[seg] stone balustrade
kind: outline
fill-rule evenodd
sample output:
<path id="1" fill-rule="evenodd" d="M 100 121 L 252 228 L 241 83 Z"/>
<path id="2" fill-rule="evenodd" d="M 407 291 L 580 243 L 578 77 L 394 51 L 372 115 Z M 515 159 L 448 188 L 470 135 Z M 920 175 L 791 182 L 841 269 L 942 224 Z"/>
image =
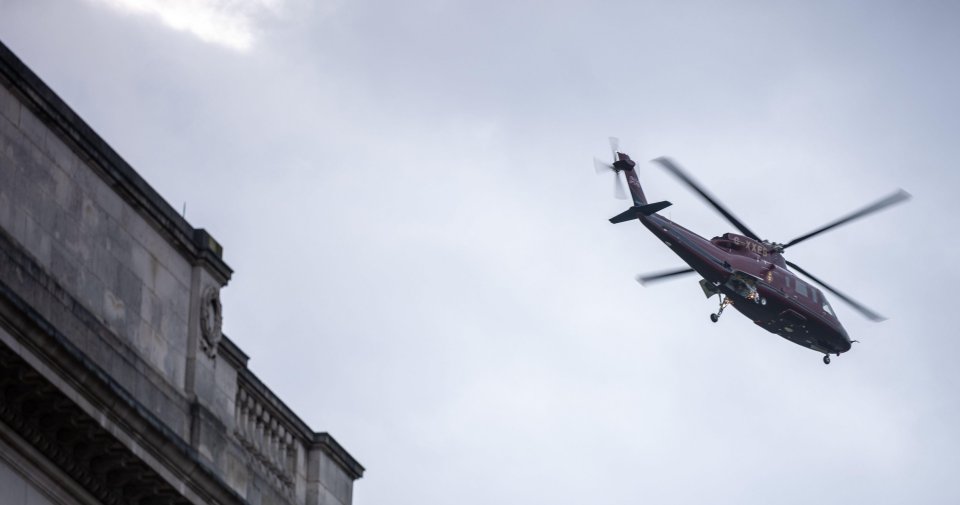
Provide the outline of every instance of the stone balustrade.
<path id="1" fill-rule="evenodd" d="M 269 476 L 272 483 L 288 495 L 293 495 L 296 470 L 296 457 L 299 446 L 291 428 L 285 425 L 279 412 L 257 397 L 257 393 L 241 384 L 237 394 L 235 431 L 238 439 L 244 447 L 254 455 L 263 473 Z"/>

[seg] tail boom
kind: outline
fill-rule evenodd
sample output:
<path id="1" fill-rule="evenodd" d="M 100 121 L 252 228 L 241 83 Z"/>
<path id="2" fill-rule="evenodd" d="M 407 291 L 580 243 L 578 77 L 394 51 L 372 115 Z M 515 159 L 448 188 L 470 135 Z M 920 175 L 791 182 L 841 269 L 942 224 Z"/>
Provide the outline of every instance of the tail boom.
<path id="1" fill-rule="evenodd" d="M 631 193 L 635 206 L 642 206 L 648 204 L 635 169 L 636 163 L 626 154 L 618 152 L 617 155 L 618 159 L 614 164 L 615 169 L 624 173 L 626 177 L 629 189 Z"/>
<path id="2" fill-rule="evenodd" d="M 635 168 L 636 164 L 627 154 L 616 152 L 617 160 L 613 166 L 616 171 L 623 172 L 626 177 L 629 189 L 633 198 L 634 205 L 622 213 L 610 219 L 610 222 L 615 224 L 637 219 L 643 216 L 649 216 L 671 205 L 670 201 L 664 201 L 652 203 L 648 203 L 642 188 Z"/>

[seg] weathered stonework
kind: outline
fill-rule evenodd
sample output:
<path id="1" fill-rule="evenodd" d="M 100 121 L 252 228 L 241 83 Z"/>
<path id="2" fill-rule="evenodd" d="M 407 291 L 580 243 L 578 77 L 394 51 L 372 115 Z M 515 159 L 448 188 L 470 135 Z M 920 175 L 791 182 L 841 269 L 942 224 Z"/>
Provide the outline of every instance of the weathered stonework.
<path id="1" fill-rule="evenodd" d="M 200 314 L 201 336 L 202 334 L 201 347 L 207 356 L 212 359 L 216 358 L 217 350 L 222 337 L 222 307 L 219 292 L 219 288 L 212 286 L 208 286 L 204 292 L 201 299 Z"/>
<path id="2" fill-rule="evenodd" d="M 246 356 L 223 333 L 219 293 L 233 274 L 222 258 L 222 248 L 205 230 L 193 228 L 5 46 L 0 43 L 0 502 L 4 504 L 205 504 L 350 505 L 353 485 L 365 470 L 329 435 L 312 431 L 249 371 Z"/>

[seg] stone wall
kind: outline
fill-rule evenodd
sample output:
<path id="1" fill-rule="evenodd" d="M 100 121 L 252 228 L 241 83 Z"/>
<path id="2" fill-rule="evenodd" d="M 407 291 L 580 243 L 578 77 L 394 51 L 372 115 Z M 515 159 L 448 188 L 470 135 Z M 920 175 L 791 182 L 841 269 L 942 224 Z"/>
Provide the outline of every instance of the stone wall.
<path id="1" fill-rule="evenodd" d="M 164 240 L 88 166 L 7 89 L 0 88 L 0 189 L 0 224 L 53 279 L 110 329 L 117 342 L 76 342 L 82 345 L 101 345 L 129 349 L 163 381 L 157 387 L 172 393 L 185 393 L 191 268 L 189 263 Z M 187 437 L 187 412 L 171 412 L 167 417 L 170 428 Z M 119 364 L 107 354 L 92 354 L 110 372 L 120 377 Z M 159 400 L 150 405 L 156 414 L 162 414 Z"/>
<path id="2" fill-rule="evenodd" d="M 248 370 L 246 356 L 222 334 L 219 293 L 233 273 L 222 259 L 222 248 L 206 231 L 192 227 L 16 57 L 0 43 L 0 253 L 0 318 L 0 325 L 9 329 L 4 344 L 56 361 L 57 346 L 70 350 L 45 378 L 67 397 L 92 406 L 82 410 L 109 432 L 121 433 L 122 445 L 133 454 L 153 451 L 145 434 L 129 432 L 140 420 L 157 432 L 157 443 L 180 449 L 184 454 L 147 463 L 172 489 L 219 486 L 237 503 L 350 504 L 353 481 L 362 475 L 364 469 L 327 434 L 313 432 Z M 201 466 L 207 479 L 196 483 L 180 469 L 152 467 L 184 464 Z M 86 382 L 75 387 L 73 375 L 92 375 L 109 387 L 101 390 Z M 203 490 L 181 494 L 191 502 L 203 501 Z M 122 400 L 95 397 L 117 394 Z M 11 421 L 23 413 L 7 412 Z M 130 414 L 144 419 L 123 419 Z"/>

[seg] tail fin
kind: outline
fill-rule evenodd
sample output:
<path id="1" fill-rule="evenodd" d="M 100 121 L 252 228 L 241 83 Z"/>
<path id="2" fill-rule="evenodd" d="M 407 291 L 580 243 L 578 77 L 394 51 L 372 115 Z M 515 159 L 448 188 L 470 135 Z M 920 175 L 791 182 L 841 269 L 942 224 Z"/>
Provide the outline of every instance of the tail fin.
<path id="1" fill-rule="evenodd" d="M 633 206 L 626 211 L 610 219 L 610 222 L 615 224 L 639 218 L 642 214 L 648 216 L 665 208 L 673 204 L 668 201 L 655 202 L 657 203 Z"/>
<path id="2" fill-rule="evenodd" d="M 636 163 L 626 154 L 617 152 L 618 160 L 613 164 L 616 170 L 624 172 L 635 206 L 642 206 L 648 204 L 641 186 L 635 169 Z"/>
<path id="3" fill-rule="evenodd" d="M 641 186 L 635 169 L 636 163 L 626 154 L 617 152 L 617 161 L 613 164 L 616 170 L 624 172 L 634 202 L 634 206 L 622 213 L 610 219 L 610 222 L 615 224 L 639 218 L 642 215 L 648 216 L 661 210 L 671 205 L 670 201 L 664 201 L 652 203 L 648 203 Z"/>

